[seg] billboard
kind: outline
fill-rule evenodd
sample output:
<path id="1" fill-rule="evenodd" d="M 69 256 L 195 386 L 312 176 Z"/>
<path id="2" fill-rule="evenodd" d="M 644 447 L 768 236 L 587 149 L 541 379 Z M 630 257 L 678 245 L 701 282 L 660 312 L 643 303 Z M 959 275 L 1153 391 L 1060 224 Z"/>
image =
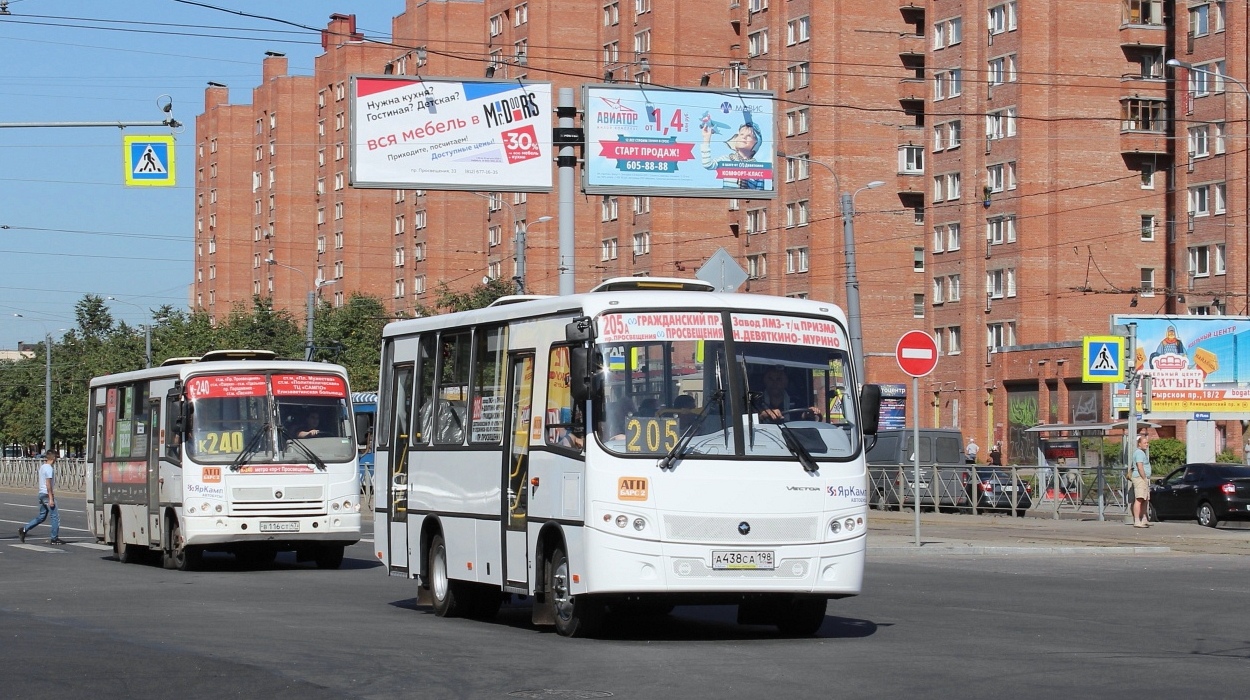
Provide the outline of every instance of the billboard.
<path id="1" fill-rule="evenodd" d="M 1147 418 L 1180 420 L 1193 419 L 1196 412 L 1209 413 L 1212 419 L 1243 419 L 1250 411 L 1250 318 L 1229 316 L 1151 316 L 1117 315 L 1113 317 L 1113 324 L 1136 323 L 1136 351 L 1130 361 L 1140 374 L 1152 377 L 1152 410 Z M 1115 384 L 1114 406 L 1118 410 L 1129 409 L 1128 393 L 1124 384 Z M 1140 390 L 1133 403 L 1134 410 L 1141 410 Z"/>
<path id="2" fill-rule="evenodd" d="M 675 89 L 659 86 L 610 84 L 586 86 L 583 97 L 586 142 L 583 189 L 590 194 L 758 199 L 776 197 L 774 93 L 758 91 L 726 91 L 722 89 Z"/>
<path id="3" fill-rule="evenodd" d="M 350 185 L 365 188 L 546 192 L 552 190 L 551 83 L 498 80 L 425 79 L 407 76 L 352 76 L 350 95 Z"/>

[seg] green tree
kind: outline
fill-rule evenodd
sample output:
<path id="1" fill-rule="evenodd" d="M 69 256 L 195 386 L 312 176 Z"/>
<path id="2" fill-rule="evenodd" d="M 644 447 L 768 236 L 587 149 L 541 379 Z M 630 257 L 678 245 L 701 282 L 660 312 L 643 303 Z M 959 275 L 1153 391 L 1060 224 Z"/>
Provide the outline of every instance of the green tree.
<path id="1" fill-rule="evenodd" d="M 1165 475 L 1185 463 L 1187 455 L 1185 442 L 1175 438 L 1161 438 L 1149 442 L 1149 448 L 1150 460 L 1152 468 L 1152 475 Z"/>
<path id="2" fill-rule="evenodd" d="M 235 305 L 223 322 L 217 326 L 216 349 L 234 349 L 273 350 L 279 358 L 292 359 L 304 359 L 304 339 L 303 326 L 286 310 L 273 309 L 272 299 L 254 295 L 251 310 L 241 303 Z"/>
<path id="3" fill-rule="evenodd" d="M 514 293 L 514 288 L 511 282 L 496 278 L 490 279 L 483 284 L 478 285 L 465 292 L 456 292 L 450 289 L 446 282 L 441 282 L 436 290 L 435 299 L 435 306 L 439 313 L 448 313 L 483 308 L 489 305 L 501 297 Z"/>
<path id="4" fill-rule="evenodd" d="M 337 362 L 347 369 L 352 388 L 357 391 L 375 391 L 378 385 L 382 331 L 388 319 L 387 311 L 380 298 L 353 293 L 344 305 L 336 308 L 324 303 L 318 306 L 314 326 L 316 352 L 313 359 Z"/>

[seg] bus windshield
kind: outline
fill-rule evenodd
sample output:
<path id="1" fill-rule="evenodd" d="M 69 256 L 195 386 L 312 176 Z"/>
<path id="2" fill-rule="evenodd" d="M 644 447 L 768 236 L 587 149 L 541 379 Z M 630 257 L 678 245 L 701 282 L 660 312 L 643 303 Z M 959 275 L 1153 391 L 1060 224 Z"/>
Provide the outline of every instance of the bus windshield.
<path id="1" fill-rule="evenodd" d="M 858 453 L 859 439 L 848 343 L 843 329 L 830 319 L 791 317 L 773 314 L 704 312 L 683 313 L 622 313 L 601 315 L 595 364 L 596 380 L 592 406 L 595 433 L 606 450 L 627 456 L 663 457 L 685 438 L 681 456 L 728 455 L 809 460 L 848 460 Z M 731 339 L 724 338 L 726 319 L 732 331 Z M 741 444 L 734 439 L 741 432 Z"/>
<path id="2" fill-rule="evenodd" d="M 356 455 L 350 406 L 344 379 L 334 375 L 275 373 L 269 374 L 222 374 L 193 377 L 187 381 L 187 398 L 192 402 L 192 438 L 187 448 L 188 456 L 200 463 L 307 463 L 318 459 L 326 463 L 351 461 Z"/>

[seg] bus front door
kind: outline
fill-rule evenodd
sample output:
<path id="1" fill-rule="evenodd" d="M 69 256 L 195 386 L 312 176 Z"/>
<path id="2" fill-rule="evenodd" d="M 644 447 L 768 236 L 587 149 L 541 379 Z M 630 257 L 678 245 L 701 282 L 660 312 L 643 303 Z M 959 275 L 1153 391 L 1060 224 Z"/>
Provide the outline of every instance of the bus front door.
<path id="1" fill-rule="evenodd" d="M 391 413 L 392 425 L 387 427 L 390 431 L 390 459 L 387 463 L 388 502 L 386 518 L 387 522 L 388 560 L 392 572 L 409 572 L 408 525 L 408 506 L 409 448 L 414 370 L 412 363 L 395 367 L 391 397 L 394 403 Z"/>
<path id="2" fill-rule="evenodd" d="M 528 469 L 529 427 L 531 416 L 534 376 L 534 354 L 511 356 L 508 422 L 509 449 L 505 451 L 505 462 L 503 466 L 503 482 L 502 517 L 504 524 L 503 544 L 504 577 L 505 585 L 525 590 L 528 582 L 528 561 L 527 520 L 529 484 Z"/>
<path id="3" fill-rule="evenodd" d="M 148 484 L 147 495 L 149 545 L 153 547 L 161 546 L 162 532 L 160 517 L 160 467 L 161 447 L 160 432 L 161 398 L 151 398 L 149 402 L 147 434 L 147 478 Z"/>

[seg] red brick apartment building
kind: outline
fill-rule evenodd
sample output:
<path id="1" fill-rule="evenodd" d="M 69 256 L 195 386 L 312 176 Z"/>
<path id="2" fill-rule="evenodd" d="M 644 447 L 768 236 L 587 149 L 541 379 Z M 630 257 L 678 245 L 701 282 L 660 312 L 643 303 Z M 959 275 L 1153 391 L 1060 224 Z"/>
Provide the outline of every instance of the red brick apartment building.
<path id="1" fill-rule="evenodd" d="M 777 101 L 778 195 L 773 201 L 577 195 L 576 288 L 621 275 L 688 276 L 722 246 L 750 272 L 749 291 L 846 301 L 840 192 L 852 192 L 868 380 L 904 384 L 892 356 L 899 335 L 916 327 L 934 333 L 944 354 L 935 373 L 922 381 L 922 425 L 958 426 L 985 446 L 1002 439 L 1011 455 L 1029 425 L 1108 419 L 1110 391 L 1081 381 L 1081 336 L 1106 333 L 1112 313 L 1247 313 L 1247 275 L 1247 7 L 1238 3 L 1110 0 L 1082 3 L 801 0 L 410 0 L 387 37 L 362 37 L 351 15 L 332 15 L 312 77 L 288 75 L 285 57 L 269 55 L 250 105 L 229 105 L 226 87 L 209 86 L 197 125 L 196 276 L 192 302 L 218 316 L 258 293 L 301 315 L 308 289 L 339 305 L 354 290 L 383 297 L 397 313 L 428 303 L 441 282 L 457 290 L 514 273 L 514 233 L 520 224 L 528 227 L 526 291 L 555 294 L 558 286 L 557 235 L 555 194 L 371 190 L 348 187 L 348 80 L 353 73 L 541 79 L 557 88 L 609 81 L 774 90 Z M 1232 445 L 1241 443 L 1241 426 L 1234 421 L 1220 428 Z M 1202 70 L 1167 67 L 1173 56 Z"/>

